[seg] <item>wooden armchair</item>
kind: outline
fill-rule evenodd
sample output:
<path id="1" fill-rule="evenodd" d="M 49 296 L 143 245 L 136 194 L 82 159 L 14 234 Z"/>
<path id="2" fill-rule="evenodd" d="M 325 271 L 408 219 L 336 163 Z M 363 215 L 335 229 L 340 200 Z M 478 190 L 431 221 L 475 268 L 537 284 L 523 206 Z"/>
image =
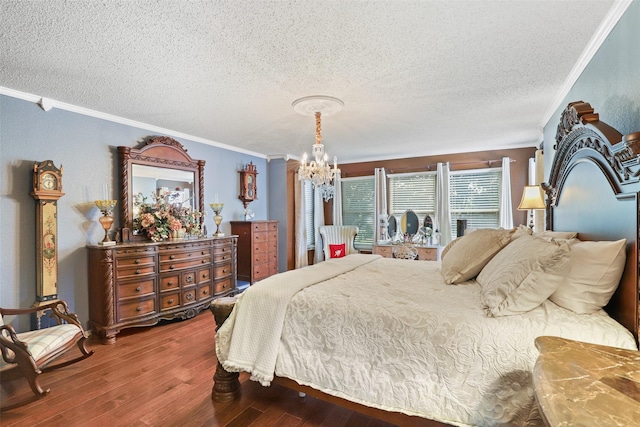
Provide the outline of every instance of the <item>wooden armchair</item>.
<path id="1" fill-rule="evenodd" d="M 4 370 L 16 365 L 22 374 L 26 377 L 33 392 L 39 397 L 46 395 L 50 390 L 43 390 L 38 381 L 40 373 L 68 365 L 91 356 L 94 351 L 88 351 L 85 346 L 86 336 L 76 314 L 70 312 L 65 301 L 58 300 L 41 306 L 24 309 L 12 309 L 0 308 L 0 348 L 2 355 L 0 362 L 0 369 Z M 50 311 L 57 324 L 47 328 L 17 333 L 11 325 L 4 324 L 3 316 L 8 315 L 20 315 L 37 313 L 44 310 Z M 48 366 L 54 360 L 75 346 L 77 345 L 82 354 L 76 358 Z"/>

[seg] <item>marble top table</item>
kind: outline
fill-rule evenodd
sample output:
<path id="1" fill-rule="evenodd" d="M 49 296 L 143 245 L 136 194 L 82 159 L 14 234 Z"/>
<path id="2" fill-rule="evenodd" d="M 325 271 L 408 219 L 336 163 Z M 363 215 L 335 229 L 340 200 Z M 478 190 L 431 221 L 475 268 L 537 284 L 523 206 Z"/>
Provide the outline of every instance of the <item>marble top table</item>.
<path id="1" fill-rule="evenodd" d="M 535 366 L 533 379 L 536 397 L 544 421 L 549 426 L 640 426 L 640 352 L 592 344 L 557 337 L 544 336 L 536 338 L 535 343 L 540 353 Z"/>

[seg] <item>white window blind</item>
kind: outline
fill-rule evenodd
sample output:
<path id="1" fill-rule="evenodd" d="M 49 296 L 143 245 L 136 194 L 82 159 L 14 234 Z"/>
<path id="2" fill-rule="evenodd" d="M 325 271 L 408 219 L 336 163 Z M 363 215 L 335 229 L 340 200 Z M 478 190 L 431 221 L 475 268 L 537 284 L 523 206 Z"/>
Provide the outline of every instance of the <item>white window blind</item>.
<path id="1" fill-rule="evenodd" d="M 501 168 L 496 168 L 466 171 L 450 172 L 450 208 L 452 224 L 452 238 L 456 238 L 456 220 L 467 220 L 467 228 L 499 228 L 499 216 L 501 185 Z"/>
<path id="2" fill-rule="evenodd" d="M 364 177 L 342 178 L 342 201 L 343 225 L 358 225 L 359 231 L 354 243 L 357 248 L 372 247 L 373 243 L 374 221 L 374 176 L 368 176 Z"/>
<path id="3" fill-rule="evenodd" d="M 314 201 L 312 184 L 310 180 L 306 180 L 302 182 L 304 186 L 305 208 L 305 219 L 306 235 L 307 249 L 313 249 L 315 244 L 314 221 Z"/>
<path id="4" fill-rule="evenodd" d="M 435 172 L 421 172 L 417 173 L 398 174 L 388 175 L 388 186 L 387 190 L 389 197 L 388 203 L 389 209 L 389 215 L 393 215 L 398 219 L 408 210 L 413 210 L 418 216 L 421 224 L 426 215 L 434 216 L 435 212 L 436 188 L 436 176 Z"/>

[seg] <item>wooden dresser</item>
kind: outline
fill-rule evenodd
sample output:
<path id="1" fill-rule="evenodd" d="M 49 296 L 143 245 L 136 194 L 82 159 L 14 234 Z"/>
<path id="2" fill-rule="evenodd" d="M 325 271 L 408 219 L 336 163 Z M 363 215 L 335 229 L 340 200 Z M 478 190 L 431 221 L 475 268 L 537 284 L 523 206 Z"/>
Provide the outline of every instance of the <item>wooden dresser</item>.
<path id="1" fill-rule="evenodd" d="M 418 254 L 415 260 L 428 261 L 436 261 L 440 259 L 439 256 L 440 248 L 435 246 L 412 246 L 412 248 L 416 250 Z M 380 255 L 387 258 L 393 258 L 393 245 L 373 245 L 372 253 Z"/>
<path id="2" fill-rule="evenodd" d="M 89 245 L 88 249 L 90 328 L 107 344 L 115 343 L 115 335 L 124 328 L 155 325 L 160 319 L 190 318 L 207 308 L 214 297 L 230 294 L 236 289 L 236 257 L 237 235 L 228 237 L 170 241 L 158 243 L 131 243 L 108 246 Z"/>
<path id="3" fill-rule="evenodd" d="M 238 236 L 238 267 L 237 272 L 238 280 L 246 281 L 252 284 L 262 279 L 278 273 L 278 221 L 265 221 L 230 221 L 232 233 Z"/>

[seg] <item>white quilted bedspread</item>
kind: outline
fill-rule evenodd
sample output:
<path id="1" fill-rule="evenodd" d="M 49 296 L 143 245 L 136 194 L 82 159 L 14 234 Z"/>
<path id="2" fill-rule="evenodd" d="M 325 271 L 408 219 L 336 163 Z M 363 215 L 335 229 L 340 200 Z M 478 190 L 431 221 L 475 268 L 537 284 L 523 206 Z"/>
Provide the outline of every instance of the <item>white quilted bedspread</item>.
<path id="1" fill-rule="evenodd" d="M 336 396 L 375 407 L 433 419 L 456 425 L 536 425 L 536 419 L 528 419 L 534 406 L 532 371 L 538 353 L 534 345 L 535 336 L 552 335 L 606 345 L 636 349 L 632 334 L 601 311 L 593 315 L 577 315 L 548 301 L 525 315 L 485 318 L 478 285 L 474 280 L 458 286 L 444 286 L 440 273 L 440 263 L 378 258 L 373 262 L 315 285 L 305 287 L 294 293 L 287 307 L 277 348 L 275 373 Z M 224 347 L 236 332 L 228 330 Z M 254 339 L 264 325 L 255 324 Z"/>

